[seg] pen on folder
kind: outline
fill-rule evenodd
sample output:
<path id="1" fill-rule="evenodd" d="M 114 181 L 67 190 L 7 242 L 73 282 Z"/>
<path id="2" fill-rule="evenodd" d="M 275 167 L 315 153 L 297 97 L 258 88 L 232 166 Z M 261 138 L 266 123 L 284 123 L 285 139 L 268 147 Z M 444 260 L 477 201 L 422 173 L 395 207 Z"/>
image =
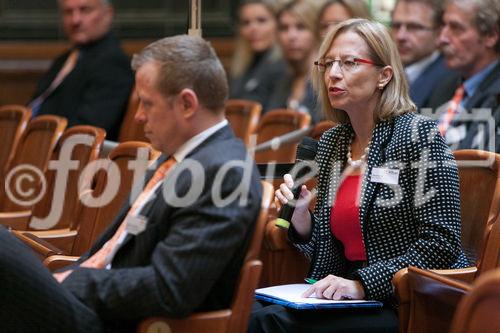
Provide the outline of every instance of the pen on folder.
<path id="1" fill-rule="evenodd" d="M 306 283 L 311 284 L 313 284 L 317 282 L 317 280 L 309 278 L 306 278 L 304 279 Z"/>

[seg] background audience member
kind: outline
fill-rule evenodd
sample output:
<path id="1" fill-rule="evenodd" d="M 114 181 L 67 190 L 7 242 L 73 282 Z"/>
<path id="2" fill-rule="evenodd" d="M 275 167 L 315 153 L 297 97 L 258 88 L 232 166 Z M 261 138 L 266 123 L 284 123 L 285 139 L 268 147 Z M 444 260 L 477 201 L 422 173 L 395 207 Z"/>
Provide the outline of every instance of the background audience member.
<path id="1" fill-rule="evenodd" d="M 133 83 L 133 76 L 128 58 L 121 49 L 119 42 L 110 31 L 113 18 L 113 8 L 108 0 L 59 0 L 59 3 L 64 31 L 71 45 L 70 49 L 55 60 L 46 74 L 40 80 L 31 105 L 34 115 L 53 114 L 66 117 L 68 121 L 68 126 L 82 124 L 93 125 L 107 130 L 107 138 L 113 140 L 117 138 L 119 128 Z"/>
<path id="2" fill-rule="evenodd" d="M 500 67 L 499 59 L 500 49 L 500 2 L 496 0 L 447 0 L 443 17 L 444 25 L 440 34 L 439 41 L 448 67 L 459 72 L 462 80 L 449 80 L 441 84 L 436 90 L 431 100 L 431 104 L 435 107 L 441 106 L 438 111 L 440 115 L 439 122 L 439 127 L 447 142 L 457 149 L 464 149 L 468 148 L 490 150 L 500 153 Z M 487 114 L 479 117 L 474 109 L 484 108 Z M 494 124 L 494 129 L 489 128 L 490 124 Z"/>
<path id="3" fill-rule="evenodd" d="M 144 318 L 152 316 L 183 317 L 194 311 L 215 310 L 229 307 L 243 259 L 260 209 L 261 193 L 258 173 L 240 140 L 236 139 L 223 113 L 228 90 L 225 71 L 211 46 L 201 38 L 182 35 L 163 39 L 151 44 L 133 59 L 140 105 L 135 118 L 144 124 L 146 134 L 154 148 L 162 152 L 154 173 L 148 173 L 146 186 L 137 197 L 127 201 L 113 223 L 75 265 L 53 275 L 18 241 L 4 227 L 0 228 L 0 285 L 0 332 L 136 332 L 137 323 Z M 240 167 L 226 168 L 228 163 L 243 163 L 250 169 L 244 170 Z M 246 192 L 241 194 L 245 199 L 232 195 L 243 188 Z"/>
<path id="4" fill-rule="evenodd" d="M 230 98 L 254 100 L 262 104 L 264 110 L 266 108 L 275 86 L 284 78 L 286 67 L 281 55 L 281 51 L 277 43 L 277 24 L 276 17 L 278 6 L 276 0 L 245 0 L 239 9 L 238 22 L 238 37 L 231 67 Z"/>
<path id="5" fill-rule="evenodd" d="M 372 19 L 367 4 L 364 0 L 327 0 L 323 5 L 319 11 L 318 32 L 320 39 L 323 39 L 329 29 L 339 23 L 351 18 L 359 18 Z"/>
<path id="6" fill-rule="evenodd" d="M 442 24 L 442 0 L 398 0 L 392 13 L 391 32 L 398 48 L 410 87 L 410 96 L 418 109 L 429 106 L 428 103 L 431 95 L 441 81 L 451 78 L 457 78 L 457 74 L 447 68 L 443 57 L 438 50 L 437 45 L 437 39 L 439 35 L 439 30 Z"/>
<path id="7" fill-rule="evenodd" d="M 320 140 L 316 157 L 319 169 L 316 206 L 313 214 L 307 209 L 313 194 L 303 185 L 292 219 L 288 235 L 295 246 L 312 261 L 308 276 L 317 280 L 303 295 L 329 299 L 376 299 L 391 305 L 393 294 L 392 278 L 397 271 L 411 265 L 427 268 L 439 268 L 462 267 L 468 264 L 461 247 L 459 182 L 457 168 L 450 150 L 437 130 L 435 122 L 414 113 L 415 107 L 408 94 L 408 87 L 398 52 L 389 32 L 382 24 L 362 19 L 350 19 L 338 25 L 328 32 L 319 50 L 319 59 L 313 73 L 313 80 L 324 110 L 330 119 L 341 124 L 324 133 Z M 344 332 L 397 332 L 398 321 L 395 311 L 388 307 L 373 310 L 345 309 L 337 315 L 329 316 L 320 311 L 290 311 L 279 305 L 255 304 L 249 327 L 250 332 L 331 332 L 340 329 Z M 291 175 L 285 175 L 284 182 L 276 192 L 277 197 L 283 205 L 293 198 L 292 190 L 293 182 Z M 394 177 L 381 176 L 391 169 Z M 425 189 L 422 188 L 422 173 L 425 178 Z"/>
<path id="8" fill-rule="evenodd" d="M 304 98 L 309 94 L 314 97 L 310 80 L 310 70 L 315 57 L 318 41 L 315 30 L 317 15 L 317 4 L 312 0 L 294 0 L 285 4 L 280 10 L 278 14 L 278 36 L 284 57 L 288 65 L 288 70 L 285 76 L 281 79 L 276 87 L 268 107 L 266 111 L 279 108 L 287 108 L 311 114 L 312 122 L 317 122 L 322 116 L 316 112 L 315 98 Z"/>

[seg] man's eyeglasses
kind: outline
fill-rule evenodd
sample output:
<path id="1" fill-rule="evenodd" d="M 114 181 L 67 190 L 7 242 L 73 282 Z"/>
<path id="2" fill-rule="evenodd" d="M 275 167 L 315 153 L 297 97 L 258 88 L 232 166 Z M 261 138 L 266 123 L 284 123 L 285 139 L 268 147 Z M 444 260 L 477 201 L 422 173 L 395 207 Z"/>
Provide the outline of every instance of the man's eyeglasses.
<path id="1" fill-rule="evenodd" d="M 367 64 L 380 67 L 381 65 L 367 59 L 352 57 L 353 58 L 335 59 L 327 59 L 315 61 L 314 63 L 317 67 L 319 72 L 324 73 L 330 71 L 335 63 L 338 62 L 338 65 L 341 71 L 352 72 L 356 70 L 360 64 Z"/>
<path id="2" fill-rule="evenodd" d="M 414 33 L 422 31 L 431 31 L 435 30 L 434 28 L 425 26 L 417 23 L 409 23 L 393 22 L 391 23 L 391 27 L 394 31 L 398 31 L 405 26 L 405 30 L 411 33 Z"/>

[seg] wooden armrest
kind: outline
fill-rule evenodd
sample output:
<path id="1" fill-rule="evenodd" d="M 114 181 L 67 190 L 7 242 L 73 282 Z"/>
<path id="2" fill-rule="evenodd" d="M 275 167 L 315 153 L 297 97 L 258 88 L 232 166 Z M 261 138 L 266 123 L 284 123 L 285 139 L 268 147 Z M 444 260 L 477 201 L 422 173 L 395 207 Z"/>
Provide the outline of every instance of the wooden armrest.
<path id="1" fill-rule="evenodd" d="M 474 266 L 475 267 L 471 267 L 456 269 L 449 269 L 435 270 L 431 270 L 431 271 L 443 276 L 459 281 L 470 283 L 473 281 L 478 269 Z"/>
<path id="2" fill-rule="evenodd" d="M 469 283 L 472 281 L 477 271 L 477 267 L 468 267 L 466 268 L 455 269 L 451 269 L 429 270 L 432 272 L 441 276 L 458 281 Z M 400 302 L 400 304 L 409 302 L 410 292 L 408 282 L 408 269 L 406 268 L 397 272 L 394 276 L 392 280 L 393 286 L 394 284 L 396 294 Z"/>
<path id="3" fill-rule="evenodd" d="M 408 325 L 410 313 L 410 289 L 408 279 L 408 270 L 409 269 L 405 268 L 398 271 L 394 276 L 392 280 L 392 283 L 395 289 L 395 295 L 399 302 L 398 310 L 399 328 L 399 332 L 403 333 L 407 332 Z"/>
<path id="4" fill-rule="evenodd" d="M 140 323 L 137 330 L 138 333 L 148 333 L 152 332 L 159 333 L 203 332 L 207 333 L 212 332 L 226 332 L 229 321 L 229 318 L 231 314 L 231 310 L 221 310 L 217 311 L 213 311 L 209 312 L 197 313 L 183 319 L 172 319 L 160 317 L 152 317 L 145 320 Z"/>
<path id="5" fill-rule="evenodd" d="M 0 212 L 0 224 L 5 225 L 3 226 L 9 227 L 16 230 L 28 230 L 28 224 L 31 218 L 32 212 L 31 210 L 24 210 L 26 211 L 4 212 Z"/>
<path id="6" fill-rule="evenodd" d="M 12 234 L 29 246 L 34 250 L 41 259 L 43 259 L 49 256 L 57 254 L 62 254 L 62 251 L 56 247 L 42 239 L 39 238 L 32 234 L 28 232 L 24 232 L 12 230 Z"/>
<path id="7" fill-rule="evenodd" d="M 68 228 L 63 229 L 48 230 L 38 231 L 30 231 L 30 233 L 50 243 L 60 249 L 66 254 L 70 253 L 73 247 L 74 241 L 77 235 L 77 230 L 72 230 Z"/>
<path id="8" fill-rule="evenodd" d="M 408 276 L 408 268 L 404 268 L 395 274 L 392 280 L 395 290 L 395 294 L 399 302 L 398 314 L 399 320 L 399 332 L 402 333 L 406 332 L 408 327 L 410 312 L 410 303 L 411 293 Z M 431 270 L 432 273 L 447 280 L 460 282 L 468 282 L 472 281 L 477 271 L 477 267 L 467 267 L 469 268 L 453 269 Z"/>
<path id="9" fill-rule="evenodd" d="M 40 238 L 47 239 L 60 238 L 73 237 L 77 234 L 77 230 L 72 230 L 68 228 L 63 228 L 65 229 L 44 230 L 40 231 L 30 231 L 31 234 L 35 235 Z"/>
<path id="10" fill-rule="evenodd" d="M 44 265 L 52 272 L 70 265 L 78 260 L 80 258 L 77 256 L 57 255 L 54 255 L 47 257 L 43 262 Z"/>

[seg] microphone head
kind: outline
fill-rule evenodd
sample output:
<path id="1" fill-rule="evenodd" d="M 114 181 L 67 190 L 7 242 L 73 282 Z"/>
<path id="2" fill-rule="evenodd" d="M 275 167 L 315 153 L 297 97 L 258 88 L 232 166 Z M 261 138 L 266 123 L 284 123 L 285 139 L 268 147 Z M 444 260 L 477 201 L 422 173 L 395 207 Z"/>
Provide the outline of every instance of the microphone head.
<path id="1" fill-rule="evenodd" d="M 310 137 L 307 136 L 302 139 L 297 148 L 296 156 L 296 160 L 314 160 L 317 152 L 318 145 L 318 141 L 317 141 Z"/>

